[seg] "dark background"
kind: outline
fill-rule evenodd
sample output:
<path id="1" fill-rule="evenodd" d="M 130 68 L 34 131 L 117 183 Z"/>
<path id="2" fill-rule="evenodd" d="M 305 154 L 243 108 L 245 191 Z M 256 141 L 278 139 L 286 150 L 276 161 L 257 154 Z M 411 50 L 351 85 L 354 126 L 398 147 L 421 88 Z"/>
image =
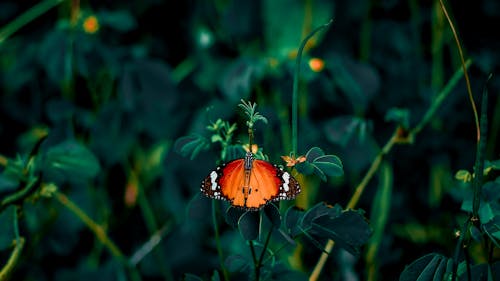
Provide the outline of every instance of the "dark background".
<path id="1" fill-rule="evenodd" d="M 130 256 L 152 236 L 145 208 L 151 208 L 157 229 L 166 224 L 167 229 L 157 251 L 147 256 L 138 266 L 143 280 L 178 280 L 187 272 L 208 278 L 219 265 L 207 199 L 199 199 L 199 182 L 215 167 L 220 148 L 216 142 L 193 159 L 180 155 L 177 140 L 183 136 L 195 134 L 211 137 L 205 127 L 218 118 L 238 123 L 238 131 L 232 142 L 241 144 L 247 142 L 244 116 L 237 106 L 241 99 L 254 101 L 269 123 L 257 125 L 255 141 L 272 162 L 283 164 L 279 157 L 291 151 L 290 121 L 295 55 L 301 39 L 316 27 L 333 19 L 331 26 L 314 38 L 304 54 L 300 79 L 298 142 L 300 155 L 315 145 L 342 158 L 345 175 L 322 182 L 312 177 L 301 177 L 304 188 L 314 190 L 308 199 L 298 199 L 298 204 L 305 208 L 321 201 L 345 207 L 375 155 L 390 137 L 397 125 L 384 118 L 392 107 L 408 109 L 410 129 L 418 123 L 437 95 L 461 64 L 454 38 L 437 1 L 212 1 L 64 1 L 29 22 L 0 45 L 0 154 L 11 159 L 29 153 L 40 129 L 49 133 L 43 146 L 49 147 L 73 138 L 86 146 L 99 159 L 100 173 L 84 183 L 54 178 L 59 190 L 71 198 L 94 219 L 105 226 L 110 236 L 126 256 Z M 437 252 L 451 257 L 455 246 L 454 233 L 459 226 L 461 200 L 454 195 L 454 174 L 461 169 L 472 171 L 476 148 L 476 129 L 465 83 L 462 78 L 412 145 L 396 145 L 386 158 L 393 171 L 393 185 L 389 216 L 377 255 L 379 280 L 396 280 L 406 265 L 426 253 Z M 27 241 L 12 280 L 118 280 L 127 274 L 98 242 L 93 234 L 70 212 L 51 198 L 25 201 L 20 228 Z M 469 74 L 476 105 L 480 109 L 480 97 L 489 74 L 489 136 L 486 159 L 499 159 L 498 136 L 500 118 L 498 70 L 500 41 L 496 27 L 499 23 L 500 5 L 497 1 L 445 1 L 467 58 L 473 59 Z M 336 247 L 322 274 L 322 280 L 346 280 L 343 272 L 350 268 L 360 280 L 367 280 L 366 261 L 363 254 L 351 265 Z M 303 240 L 305 247 L 299 253 L 300 266 L 290 265 L 287 259 L 293 249 L 278 257 L 287 267 L 309 275 L 322 251 Z M 0 6 L 0 28 L 4 27 L 39 1 L 1 1 Z M 221 222 L 221 233 L 225 253 L 249 253 L 238 232 Z M 358 205 L 370 219 L 378 182 L 377 176 L 368 186 Z M 135 174 L 147 203 L 125 199 Z M 94 33 L 84 30 L 83 22 L 92 14 L 99 20 L 99 29 Z M 323 59 L 326 67 L 318 72 L 312 71 L 307 64 L 312 57 Z M 205 202 L 205 213 L 192 211 L 192 202 Z M 1 247 L 0 264 L 4 264 L 10 252 Z M 201 43 L 202 35 L 211 39 L 209 44 Z M 73 23 L 71 15 L 80 15 Z"/>

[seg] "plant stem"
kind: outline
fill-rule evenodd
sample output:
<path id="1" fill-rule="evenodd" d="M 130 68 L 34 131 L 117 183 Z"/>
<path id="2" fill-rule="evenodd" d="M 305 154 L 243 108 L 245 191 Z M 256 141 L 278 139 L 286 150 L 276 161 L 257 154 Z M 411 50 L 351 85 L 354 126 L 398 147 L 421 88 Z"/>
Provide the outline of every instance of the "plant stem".
<path id="1" fill-rule="evenodd" d="M 384 156 L 390 152 L 394 144 L 398 143 L 397 128 L 391 137 L 373 161 L 369 169 L 361 181 L 356 188 L 354 193 L 345 209 L 353 209 L 357 204 L 365 188 L 381 164 Z M 410 139 L 415 139 L 415 137 L 429 121 L 434 115 L 441 104 L 448 95 L 459 80 L 461 76 L 462 70 L 457 70 L 456 72 L 431 105 L 429 109 L 415 128 L 409 131 Z M 309 281 L 313 281 L 317 280 L 335 243 L 333 240 L 328 240 L 322 253 L 318 261 L 309 278 Z M 470 61 L 467 61 L 466 65 L 470 65 Z"/>
<path id="2" fill-rule="evenodd" d="M 254 268 L 255 280 L 258 281 L 260 277 L 260 271 L 257 265 L 258 263 L 257 259 L 254 245 L 252 240 L 249 240 L 249 245 L 252 257 L 254 264 Z"/>
<path id="3" fill-rule="evenodd" d="M 137 179 L 138 191 L 138 202 L 144 219 L 150 235 L 154 236 L 159 227 L 155 219 L 154 213 L 148 200 L 144 192 L 144 188 L 142 184 Z M 154 248 L 153 253 L 159 266 L 161 274 L 162 274 L 165 280 L 174 280 L 173 275 L 162 251 L 161 252 L 158 248 Z M 134 175 L 131 176 L 137 177 L 136 175 L 133 171 Z"/>
<path id="4" fill-rule="evenodd" d="M 455 72 L 448 82 L 432 102 L 431 106 L 429 108 L 418 124 L 410 131 L 411 138 L 414 139 L 417 134 L 424 128 L 435 114 L 437 110 L 441 105 L 457 84 L 462 77 L 463 73 L 463 68 L 460 68 Z M 465 62 L 465 70 L 470 66 L 472 61 L 470 59 Z"/>
<path id="5" fill-rule="evenodd" d="M 453 34 L 458 50 L 459 54 L 462 64 L 463 71 L 466 83 L 468 93 L 470 102 L 473 110 L 476 127 L 477 135 L 477 141 L 479 141 L 480 135 L 480 128 L 478 115 L 471 88 L 469 77 L 467 72 L 466 65 L 463 53 L 459 39 L 453 23 L 450 18 L 443 2 L 443 0 L 440 0 L 439 2 L 449 24 Z"/>
<path id="6" fill-rule="evenodd" d="M 6 265 L 0 270 L 0 281 L 8 280 L 10 274 L 14 268 L 18 261 L 24 245 L 25 243 L 25 239 L 19 235 L 18 216 L 18 211 L 19 207 L 17 205 L 13 210 L 13 229 L 15 237 L 14 244 L 14 249 L 11 254 L 8 260 Z"/>
<path id="7" fill-rule="evenodd" d="M 397 131 L 396 131 L 383 148 L 378 154 L 372 163 L 369 169 L 362 180 L 358 185 L 346 208 L 347 209 L 354 209 L 358 202 L 360 197 L 364 190 L 367 185 L 379 167 L 382 162 L 383 157 L 388 154 L 391 149 L 396 142 L 396 135 Z M 314 269 L 310 276 L 309 281 L 317 280 L 335 243 L 333 240 L 329 239 Z"/>
<path id="8" fill-rule="evenodd" d="M 323 25 L 316 28 L 303 39 L 301 43 L 297 54 L 296 61 L 294 76 L 292 96 L 292 150 L 293 154 L 297 153 L 297 139 L 298 117 L 298 96 L 299 78 L 302 54 L 305 46 L 309 39 L 317 33 L 317 32 L 326 28 L 334 21 L 330 20 L 329 22 Z"/>
<path id="9" fill-rule="evenodd" d="M 54 194 L 56 199 L 64 206 L 78 217 L 94 234 L 98 239 L 109 251 L 113 256 L 119 259 L 122 263 L 127 263 L 125 257 L 121 251 L 108 236 L 102 226 L 97 223 L 93 220 L 78 206 L 65 195 L 60 192 L 56 191 Z"/>
<path id="10" fill-rule="evenodd" d="M 25 239 L 23 237 L 19 237 L 19 239 L 15 240 L 15 247 L 10 256 L 8 260 L 6 265 L 0 270 L 0 281 L 6 281 L 17 263 L 25 243 Z"/>
<path id="11" fill-rule="evenodd" d="M 63 2 L 65 0 L 47 0 L 39 3 L 28 10 L 9 23 L 0 30 L 0 45 L 14 33 L 23 27 L 31 22 L 38 17 L 57 5 Z"/>
<path id="12" fill-rule="evenodd" d="M 229 281 L 229 275 L 227 270 L 224 264 L 224 257 L 223 253 L 222 248 L 218 226 L 216 211 L 216 200 L 212 200 L 212 222 L 214 229 L 216 246 L 219 258 L 219 260 L 223 275 L 225 281 Z"/>

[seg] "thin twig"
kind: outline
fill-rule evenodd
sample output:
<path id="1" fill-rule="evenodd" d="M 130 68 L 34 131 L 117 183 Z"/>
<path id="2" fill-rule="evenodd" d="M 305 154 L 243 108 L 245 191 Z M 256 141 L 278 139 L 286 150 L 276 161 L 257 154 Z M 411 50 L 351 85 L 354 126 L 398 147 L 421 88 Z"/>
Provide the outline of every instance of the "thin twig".
<path id="1" fill-rule="evenodd" d="M 458 50 L 461 61 L 468 93 L 469 99 L 473 110 L 477 134 L 477 140 L 479 143 L 480 135 L 480 128 L 478 115 L 472 92 L 465 61 L 461 45 L 456 31 L 454 25 L 449 16 L 445 6 L 442 0 L 440 0 L 440 4 L 443 11 L 447 19 L 453 34 Z"/>
<path id="2" fill-rule="evenodd" d="M 97 223 L 93 220 L 78 206 L 65 195 L 60 192 L 55 192 L 54 194 L 56 199 L 73 213 L 92 231 L 97 238 L 109 251 L 113 256 L 119 259 L 123 263 L 129 265 L 127 260 L 121 251 L 116 245 L 109 237 L 102 226 Z"/>

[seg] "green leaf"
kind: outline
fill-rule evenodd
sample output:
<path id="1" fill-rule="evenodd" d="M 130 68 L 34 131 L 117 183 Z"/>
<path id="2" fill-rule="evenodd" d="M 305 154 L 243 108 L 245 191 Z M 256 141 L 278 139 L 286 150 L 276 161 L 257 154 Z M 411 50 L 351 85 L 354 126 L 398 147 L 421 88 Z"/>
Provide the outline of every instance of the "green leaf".
<path id="1" fill-rule="evenodd" d="M 240 255 L 229 255 L 224 262 L 225 265 L 228 271 L 233 272 L 241 271 L 246 267 L 247 267 L 250 262 L 249 260 L 248 260 L 244 257 Z"/>
<path id="2" fill-rule="evenodd" d="M 188 273 L 185 273 L 183 279 L 181 280 L 188 281 L 202 281 L 204 280 L 200 277 L 196 275 Z"/>
<path id="3" fill-rule="evenodd" d="M 240 218 L 238 222 L 238 226 L 240 233 L 245 240 L 256 240 L 258 237 L 260 233 L 260 212 L 250 211 L 246 211 Z"/>
<path id="4" fill-rule="evenodd" d="M 137 25 L 136 21 L 129 11 L 125 10 L 118 11 L 103 11 L 98 14 L 99 21 L 103 26 L 107 26 L 113 29 L 123 32 L 129 31 L 135 28 Z"/>
<path id="5" fill-rule="evenodd" d="M 288 208 L 284 216 L 284 225 L 287 232 L 289 234 L 293 237 L 301 233 L 302 232 L 300 228 L 299 227 L 299 221 L 302 217 L 305 211 L 295 206 L 291 206 L 293 207 Z"/>
<path id="6" fill-rule="evenodd" d="M 81 144 L 74 140 L 69 140 L 49 148 L 43 157 L 43 170 L 49 176 L 61 181 L 68 180 L 72 182 L 79 182 L 88 180 L 96 176 L 100 170 L 100 165 L 97 159 L 91 151 Z"/>
<path id="7" fill-rule="evenodd" d="M 0 251 L 4 250 L 13 246 L 13 241 L 15 240 L 15 236 L 13 224 L 13 215 L 14 209 L 15 207 L 11 205 L 5 209 L 1 212 L 0 213 L 0 224 L 1 228 L 0 235 Z"/>
<path id="8" fill-rule="evenodd" d="M 290 54 L 296 50 L 302 39 L 302 34 L 304 18 L 304 11 L 307 10 L 312 14 L 310 26 L 312 28 L 323 25 L 331 19 L 334 11 L 334 7 L 332 1 L 318 0 L 307 2 L 299 0 L 275 0 L 271 1 L 262 1 L 264 36 L 266 45 L 266 49 L 270 52 L 270 56 L 279 59 L 287 59 Z"/>
<path id="9" fill-rule="evenodd" d="M 267 204 L 263 209 L 264 213 L 266 216 L 270 221 L 274 227 L 279 227 L 281 224 L 281 216 L 279 212 L 279 210 L 275 204 Z"/>
<path id="10" fill-rule="evenodd" d="M 315 168 L 315 166 L 309 162 L 305 161 L 295 165 L 295 167 L 297 171 L 298 172 L 305 175 L 310 175 L 314 172 Z"/>
<path id="11" fill-rule="evenodd" d="M 0 194 L 3 192 L 9 192 L 14 190 L 18 188 L 19 184 L 22 174 L 22 168 L 21 166 L 19 172 L 16 167 L 15 169 L 16 166 L 12 167 L 11 161 L 9 161 L 6 168 L 5 169 L 0 175 Z"/>
<path id="12" fill-rule="evenodd" d="M 306 154 L 306 162 L 299 163 L 295 166 L 298 172 L 307 175 L 314 173 L 324 181 L 326 181 L 326 176 L 338 176 L 343 175 L 343 166 L 341 160 L 337 156 L 333 155 L 325 155 L 322 149 L 318 147 L 312 147 Z"/>
<path id="13" fill-rule="evenodd" d="M 211 277 L 211 281 L 219 281 L 221 280 L 219 272 L 216 270 L 215 269 Z"/>
<path id="14" fill-rule="evenodd" d="M 442 280 L 449 273 L 448 260 L 450 259 L 438 254 L 432 253 L 424 256 L 420 258 L 413 262 L 404 269 L 400 276 L 400 281 L 427 281 Z"/>
<path id="15" fill-rule="evenodd" d="M 329 162 L 320 162 L 316 161 L 315 160 L 314 165 L 325 174 L 329 176 L 339 176 L 343 175 L 343 170 L 342 165 L 339 165 L 335 163 Z"/>
<path id="16" fill-rule="evenodd" d="M 324 128 L 326 136 L 328 140 L 343 147 L 345 147 L 351 140 L 354 136 L 358 136 L 361 140 L 365 139 L 363 137 L 366 132 L 368 126 L 367 121 L 361 118 L 356 116 L 349 116 L 340 116 L 332 119 L 325 124 Z"/>
<path id="17" fill-rule="evenodd" d="M 238 223 L 240 219 L 246 212 L 245 210 L 238 208 L 233 207 L 231 206 L 226 210 L 226 214 L 225 218 L 226 222 L 227 223 L 234 228 L 238 227 Z"/>
<path id="18" fill-rule="evenodd" d="M 385 121 L 391 121 L 395 122 L 399 125 L 405 129 L 409 129 L 409 124 L 410 114 L 408 109 L 404 108 L 392 108 L 386 113 L 385 117 Z"/>
<path id="19" fill-rule="evenodd" d="M 488 223 L 490 221 L 495 217 L 495 214 L 491 207 L 490 203 L 489 202 L 481 201 L 481 203 L 478 212 L 479 217 L 482 224 Z"/>
<path id="20" fill-rule="evenodd" d="M 321 148 L 317 147 L 312 147 L 306 154 L 306 161 L 311 162 L 312 162 L 317 158 L 321 156 L 325 155 L 325 154 Z"/>
<path id="21" fill-rule="evenodd" d="M 472 176 L 469 171 L 465 170 L 458 170 L 455 175 L 455 179 L 459 180 L 465 182 L 463 183 L 470 182 L 472 180 Z"/>
<path id="22" fill-rule="evenodd" d="M 204 137 L 200 135 L 192 135 L 188 136 L 184 136 L 177 139 L 174 145 L 175 151 L 185 157 L 189 156 L 192 161 L 198 154 L 200 152 L 209 148 L 209 144 L 208 140 Z"/>
<path id="23" fill-rule="evenodd" d="M 366 220 L 360 212 L 352 210 L 342 211 L 338 216 L 322 216 L 314 220 L 311 234 L 334 240 L 336 244 L 354 255 L 359 255 L 359 247 L 366 243 L 370 237 L 372 232 Z"/>

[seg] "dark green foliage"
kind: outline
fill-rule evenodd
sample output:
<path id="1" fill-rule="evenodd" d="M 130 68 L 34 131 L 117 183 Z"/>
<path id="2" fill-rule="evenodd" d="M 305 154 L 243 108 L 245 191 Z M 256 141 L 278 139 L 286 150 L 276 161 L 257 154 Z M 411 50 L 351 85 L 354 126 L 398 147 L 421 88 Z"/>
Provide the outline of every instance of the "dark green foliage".
<path id="1" fill-rule="evenodd" d="M 398 280 L 500 280 L 500 141 L 500 120 L 498 34 L 499 4 L 494 0 L 468 1 L 444 1 L 461 41 L 472 94 L 481 120 L 479 141 L 460 59 L 452 32 L 438 1 L 229 0 L 217 1 L 18 1 L 0 1 L 0 280 L 140 280 Z M 299 181 L 302 192 L 293 200 L 270 202 L 259 210 L 248 211 L 231 207 L 229 202 L 209 199 L 200 194 L 200 183 L 216 166 L 244 157 L 247 151 L 282 168 Z M 329 254 L 316 279 L 318 259 Z"/>

